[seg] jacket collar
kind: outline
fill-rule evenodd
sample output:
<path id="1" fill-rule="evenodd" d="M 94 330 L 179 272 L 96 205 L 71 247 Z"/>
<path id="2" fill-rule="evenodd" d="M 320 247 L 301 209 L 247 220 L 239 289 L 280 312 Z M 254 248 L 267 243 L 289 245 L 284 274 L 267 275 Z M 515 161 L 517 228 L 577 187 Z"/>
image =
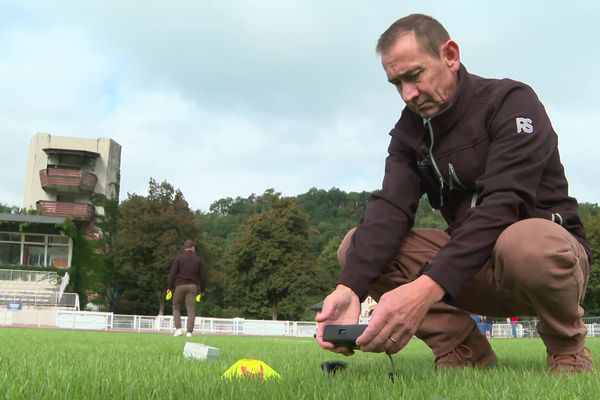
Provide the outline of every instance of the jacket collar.
<path id="1" fill-rule="evenodd" d="M 431 118 L 431 123 L 439 127 L 440 129 L 445 130 L 452 128 L 457 122 L 461 120 L 467 109 L 473 97 L 472 86 L 472 77 L 461 62 L 458 73 L 458 83 L 455 95 L 449 107 L 437 116 Z"/>

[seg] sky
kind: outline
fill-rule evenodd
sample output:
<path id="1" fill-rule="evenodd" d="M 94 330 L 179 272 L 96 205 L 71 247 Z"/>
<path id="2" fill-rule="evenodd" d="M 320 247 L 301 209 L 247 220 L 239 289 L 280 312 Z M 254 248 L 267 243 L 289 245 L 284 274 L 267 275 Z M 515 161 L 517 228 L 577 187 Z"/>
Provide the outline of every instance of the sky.
<path id="1" fill-rule="evenodd" d="M 559 137 L 559 147 L 569 183 L 570 194 L 582 202 L 600 203 L 600 123 L 600 53 L 597 49 L 600 32 L 600 1 L 513 0 L 497 1 L 304 0 L 86 1 L 22 1 L 0 0 L 0 136 L 0 204 L 22 206 L 29 141 L 37 132 L 88 138 L 109 137 L 121 145 L 121 201 L 131 194 L 147 195 L 148 180 L 167 181 L 182 192 L 192 209 L 207 211 L 212 203 L 224 197 L 247 197 L 272 188 L 286 196 L 296 196 L 312 188 L 351 191 L 375 190 L 381 185 L 390 131 L 405 106 L 394 87 L 388 83 L 374 48 L 378 37 L 396 19 L 415 12 L 431 15 L 441 22 L 461 48 L 461 60 L 471 73 L 492 78 L 511 78 L 531 85 L 545 106 Z"/>

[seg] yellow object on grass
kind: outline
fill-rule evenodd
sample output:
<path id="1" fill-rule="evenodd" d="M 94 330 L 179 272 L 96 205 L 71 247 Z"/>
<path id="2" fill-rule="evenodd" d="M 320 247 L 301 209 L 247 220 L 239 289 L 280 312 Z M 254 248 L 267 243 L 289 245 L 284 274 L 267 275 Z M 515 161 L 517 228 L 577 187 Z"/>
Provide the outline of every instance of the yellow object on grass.
<path id="1" fill-rule="evenodd" d="M 171 290 L 167 290 L 165 299 L 168 301 L 169 300 L 172 298 L 172 292 Z"/>
<path id="2" fill-rule="evenodd" d="M 201 299 L 202 295 L 203 294 L 198 294 L 196 297 L 196 302 L 199 303 Z"/>
<path id="3" fill-rule="evenodd" d="M 241 359 L 232 365 L 221 377 L 230 379 L 235 378 L 243 378 L 250 377 L 255 379 L 282 378 L 279 374 L 264 362 L 259 360 L 249 359 Z"/>

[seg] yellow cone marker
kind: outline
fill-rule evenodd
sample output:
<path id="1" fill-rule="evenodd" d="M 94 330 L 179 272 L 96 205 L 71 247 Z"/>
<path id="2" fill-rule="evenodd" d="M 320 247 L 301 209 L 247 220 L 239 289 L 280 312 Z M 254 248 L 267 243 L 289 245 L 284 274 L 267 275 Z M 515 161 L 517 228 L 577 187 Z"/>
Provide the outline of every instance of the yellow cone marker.
<path id="1" fill-rule="evenodd" d="M 248 377 L 260 380 L 272 378 L 282 378 L 279 374 L 264 362 L 259 360 L 249 359 L 241 359 L 232 365 L 222 376 L 222 378 L 232 379 L 233 378 L 244 378 Z"/>

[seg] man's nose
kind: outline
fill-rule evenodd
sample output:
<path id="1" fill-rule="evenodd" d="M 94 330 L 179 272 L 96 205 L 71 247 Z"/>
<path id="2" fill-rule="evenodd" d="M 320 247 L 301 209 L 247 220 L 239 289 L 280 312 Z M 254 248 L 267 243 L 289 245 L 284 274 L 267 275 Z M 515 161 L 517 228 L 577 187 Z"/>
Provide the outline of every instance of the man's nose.
<path id="1" fill-rule="evenodd" d="M 411 102 L 419 96 L 419 91 L 417 87 L 414 83 L 403 83 L 400 89 L 400 93 L 403 100 L 407 103 Z"/>

